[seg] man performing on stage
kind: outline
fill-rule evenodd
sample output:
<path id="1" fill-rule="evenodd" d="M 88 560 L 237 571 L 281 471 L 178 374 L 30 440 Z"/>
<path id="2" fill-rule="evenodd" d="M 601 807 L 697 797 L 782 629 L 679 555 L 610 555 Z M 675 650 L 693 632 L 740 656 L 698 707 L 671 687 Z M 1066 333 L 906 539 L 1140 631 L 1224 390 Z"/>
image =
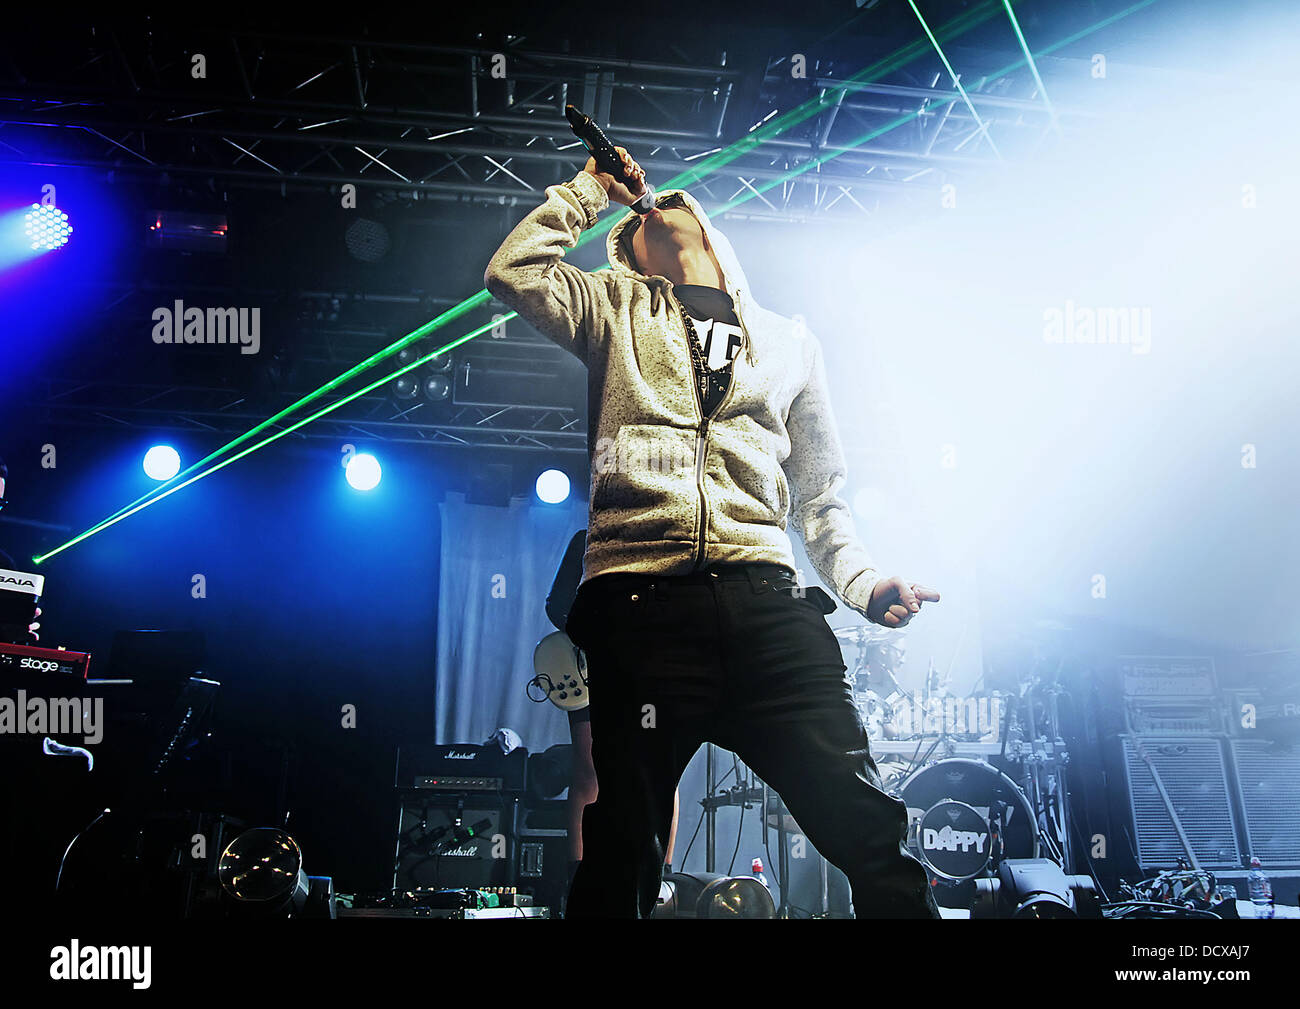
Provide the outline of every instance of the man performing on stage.
<path id="1" fill-rule="evenodd" d="M 732 751 L 778 792 L 817 849 L 849 876 L 858 917 L 938 917 L 925 871 L 905 850 L 905 805 L 883 791 L 835 638 L 824 618 L 836 605 L 823 591 L 798 586 L 787 524 L 795 525 L 820 576 L 849 606 L 884 626 L 901 627 L 937 592 L 877 572 L 839 493 L 846 476 L 818 342 L 801 325 L 757 306 L 731 246 L 685 191 L 664 191 L 648 215 L 629 214 L 606 238 L 611 270 L 588 273 L 564 262 L 563 253 L 612 201 L 630 206 L 644 190 L 642 170 L 619 148 L 635 190 L 598 169 L 593 158 L 573 180 L 546 189 L 546 201 L 522 220 L 490 261 L 484 279 L 491 293 L 587 364 L 592 474 L 584 578 L 566 628 L 588 659 L 593 758 L 600 792 L 583 817 L 583 856 L 567 903 L 569 917 L 647 917 L 657 899 L 676 783 L 689 760 L 706 739 Z"/>

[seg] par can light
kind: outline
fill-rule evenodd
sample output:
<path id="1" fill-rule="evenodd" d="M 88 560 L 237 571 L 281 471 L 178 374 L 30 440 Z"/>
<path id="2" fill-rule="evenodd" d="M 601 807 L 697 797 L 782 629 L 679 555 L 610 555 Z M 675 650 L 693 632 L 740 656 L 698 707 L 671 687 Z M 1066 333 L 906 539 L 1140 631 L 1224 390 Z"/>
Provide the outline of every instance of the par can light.
<path id="1" fill-rule="evenodd" d="M 66 213 L 53 206 L 33 203 L 25 215 L 25 233 L 31 249 L 37 251 L 50 251 L 66 245 L 73 229 L 70 224 Z"/>
<path id="2" fill-rule="evenodd" d="M 669 874 L 663 881 L 659 902 L 653 914 L 655 919 L 684 918 L 745 918 L 774 919 L 776 912 L 774 900 L 768 888 L 756 878 L 745 876 L 730 877 L 713 873 L 679 873 Z"/>
<path id="3" fill-rule="evenodd" d="M 288 915 L 301 911 L 306 904 L 312 886 L 302 867 L 302 853 L 294 839 L 285 832 L 275 828 L 255 828 L 239 835 L 224 850 L 218 862 L 218 879 L 225 894 L 239 906 L 254 912 L 270 915 Z"/>
<path id="4" fill-rule="evenodd" d="M 547 469 L 538 476 L 536 483 L 536 494 L 541 501 L 550 504 L 560 504 L 569 497 L 571 487 L 569 477 L 563 471 L 555 469 Z"/>
<path id="5" fill-rule="evenodd" d="M 156 481 L 168 481 L 180 471 L 180 458 L 178 452 L 171 446 L 161 445 L 152 447 L 146 452 L 143 462 L 144 471 L 150 478 Z"/>

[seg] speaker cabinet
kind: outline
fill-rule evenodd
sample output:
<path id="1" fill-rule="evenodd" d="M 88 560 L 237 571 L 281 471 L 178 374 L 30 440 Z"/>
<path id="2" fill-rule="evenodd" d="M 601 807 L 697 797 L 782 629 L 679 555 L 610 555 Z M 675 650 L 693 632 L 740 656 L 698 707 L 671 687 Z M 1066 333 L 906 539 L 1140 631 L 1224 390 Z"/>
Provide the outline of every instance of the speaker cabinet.
<path id="1" fill-rule="evenodd" d="M 470 799 L 444 794 L 426 796 L 406 796 L 401 800 L 393 887 L 397 890 L 478 888 L 514 885 L 516 872 L 516 801 L 508 798 L 496 805 L 479 797 Z"/>
<path id="2" fill-rule="evenodd" d="M 1283 746 L 1264 740 L 1232 739 L 1229 745 L 1240 795 L 1246 843 L 1246 855 L 1258 857 L 1264 867 L 1300 868 L 1300 745 Z"/>
<path id="3" fill-rule="evenodd" d="M 1144 871 L 1171 868 L 1187 854 L 1157 783 L 1157 775 L 1202 867 L 1209 869 L 1240 868 L 1243 860 L 1238 838 L 1238 823 L 1233 800 L 1234 784 L 1224 757 L 1223 739 L 1215 736 L 1183 737 L 1123 735 L 1116 737 L 1117 755 L 1127 789 L 1127 820 L 1132 832 L 1138 867 Z M 1143 750 L 1151 763 L 1140 754 Z"/>

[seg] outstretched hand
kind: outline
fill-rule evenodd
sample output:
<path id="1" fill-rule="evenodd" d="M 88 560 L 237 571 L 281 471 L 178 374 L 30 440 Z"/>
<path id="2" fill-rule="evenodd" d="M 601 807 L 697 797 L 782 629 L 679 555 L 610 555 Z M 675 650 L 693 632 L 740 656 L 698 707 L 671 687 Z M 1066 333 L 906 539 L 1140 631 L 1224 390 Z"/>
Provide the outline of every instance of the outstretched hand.
<path id="1" fill-rule="evenodd" d="M 880 580 L 873 588 L 867 609 L 867 616 L 869 620 L 890 628 L 904 627 L 920 609 L 924 602 L 937 602 L 941 598 L 937 591 L 915 583 L 908 583 L 900 577 L 895 576 Z"/>

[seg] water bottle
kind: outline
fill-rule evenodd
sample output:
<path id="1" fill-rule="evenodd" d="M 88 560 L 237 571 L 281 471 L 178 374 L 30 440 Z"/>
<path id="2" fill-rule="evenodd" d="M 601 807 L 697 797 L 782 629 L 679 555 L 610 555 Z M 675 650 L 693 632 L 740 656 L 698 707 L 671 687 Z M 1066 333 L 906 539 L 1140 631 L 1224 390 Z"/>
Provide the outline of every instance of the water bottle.
<path id="1" fill-rule="evenodd" d="M 1259 858 L 1252 856 L 1251 861 L 1251 869 L 1248 876 L 1250 898 L 1255 908 L 1255 917 L 1269 919 L 1274 918 L 1274 899 L 1270 880 L 1263 870 Z"/>
<path id="2" fill-rule="evenodd" d="M 751 875 L 761 883 L 765 887 L 770 889 L 768 882 L 764 874 L 764 866 L 761 858 L 757 857 L 752 860 L 751 867 Z"/>

